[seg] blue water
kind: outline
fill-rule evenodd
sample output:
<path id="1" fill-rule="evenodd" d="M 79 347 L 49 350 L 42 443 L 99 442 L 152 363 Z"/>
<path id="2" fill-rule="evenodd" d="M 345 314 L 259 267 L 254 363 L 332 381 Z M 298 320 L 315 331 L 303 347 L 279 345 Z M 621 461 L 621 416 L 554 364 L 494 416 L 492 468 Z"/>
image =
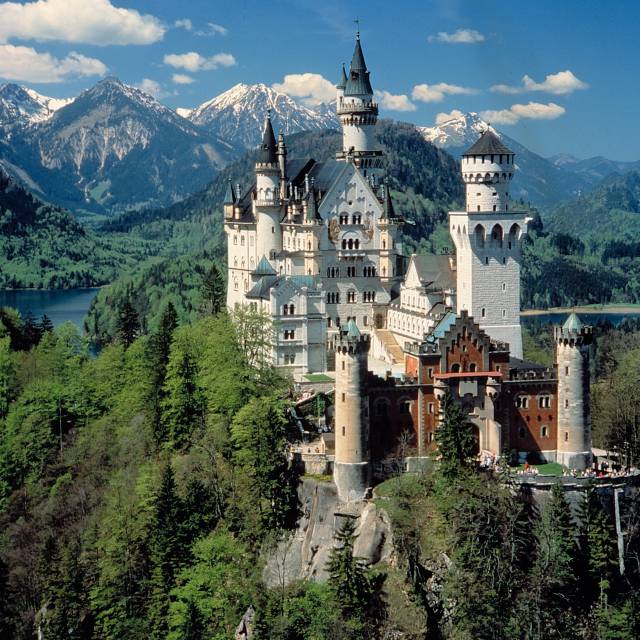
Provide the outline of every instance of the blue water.
<path id="1" fill-rule="evenodd" d="M 608 311 L 604 313 L 580 313 L 579 317 L 584 324 L 593 325 L 607 321 L 611 322 L 612 325 L 617 326 L 625 319 L 636 319 L 640 318 L 640 312 L 627 312 L 613 313 Z M 562 325 L 571 312 L 564 313 L 548 313 L 532 316 L 521 316 L 521 321 L 523 325 L 547 324 Z"/>
<path id="2" fill-rule="evenodd" d="M 68 321 L 83 329 L 83 321 L 93 299 L 98 292 L 98 287 L 89 289 L 51 290 L 0 290 L 0 307 L 12 307 L 18 309 L 24 318 L 30 311 L 37 320 L 43 315 L 47 315 L 55 327 Z"/>

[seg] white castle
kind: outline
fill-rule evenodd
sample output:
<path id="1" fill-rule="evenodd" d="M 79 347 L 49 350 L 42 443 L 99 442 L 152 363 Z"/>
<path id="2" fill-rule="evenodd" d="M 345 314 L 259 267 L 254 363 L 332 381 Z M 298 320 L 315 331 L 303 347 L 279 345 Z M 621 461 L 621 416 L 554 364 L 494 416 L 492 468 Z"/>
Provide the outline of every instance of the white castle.
<path id="1" fill-rule="evenodd" d="M 401 346 L 407 341 L 419 341 L 438 324 L 446 310 L 466 311 L 491 338 L 509 344 L 512 356 L 523 357 L 520 318 L 520 249 L 527 225 L 525 214 L 509 210 L 509 187 L 515 170 L 514 155 L 489 128 L 462 157 L 462 176 L 466 186 L 466 211 L 449 213 L 450 231 L 456 250 L 455 256 L 402 256 L 402 217 L 395 209 L 383 173 L 383 152 L 376 148 L 375 132 L 378 110 L 358 36 L 348 74 L 343 67 L 337 87 L 337 110 L 342 126 L 343 142 L 335 160 L 289 159 L 282 134 L 277 141 L 268 116 L 255 168 L 255 182 L 242 189 L 229 183 L 224 204 L 225 230 L 228 242 L 228 309 L 244 304 L 267 311 L 274 321 L 273 362 L 298 376 L 335 369 L 335 350 L 341 327 L 351 323 L 371 338 L 370 360 L 379 360 L 386 366 L 404 364 Z"/>

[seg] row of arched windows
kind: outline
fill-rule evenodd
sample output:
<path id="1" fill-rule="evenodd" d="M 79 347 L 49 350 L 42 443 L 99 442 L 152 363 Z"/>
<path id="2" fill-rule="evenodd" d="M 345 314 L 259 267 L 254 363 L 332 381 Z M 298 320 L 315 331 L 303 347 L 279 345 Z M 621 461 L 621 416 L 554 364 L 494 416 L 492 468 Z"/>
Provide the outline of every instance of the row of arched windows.
<path id="1" fill-rule="evenodd" d="M 284 304 L 282 310 L 283 308 L 283 315 L 295 315 L 295 308 L 293 304 L 288 304 L 290 305 Z"/>
<path id="2" fill-rule="evenodd" d="M 375 291 L 370 291 L 372 292 L 364 292 L 363 295 L 363 301 L 366 302 L 375 302 L 375 295 L 376 295 Z"/>
<path id="3" fill-rule="evenodd" d="M 339 304 L 340 302 L 340 293 L 338 292 L 328 292 L 327 295 L 327 303 L 330 304 Z"/>
<path id="4" fill-rule="evenodd" d="M 349 238 L 351 239 L 343 239 L 342 242 L 342 249 L 345 250 L 349 249 L 350 250 L 354 250 L 352 249 L 358 250 L 360 247 L 360 240 L 358 239 L 353 240 L 355 239 Z"/>
<path id="5" fill-rule="evenodd" d="M 351 216 L 351 224 L 361 224 L 362 219 L 362 215 L 358 213 Z M 339 219 L 339 224 L 349 224 L 349 214 L 340 214 Z"/>

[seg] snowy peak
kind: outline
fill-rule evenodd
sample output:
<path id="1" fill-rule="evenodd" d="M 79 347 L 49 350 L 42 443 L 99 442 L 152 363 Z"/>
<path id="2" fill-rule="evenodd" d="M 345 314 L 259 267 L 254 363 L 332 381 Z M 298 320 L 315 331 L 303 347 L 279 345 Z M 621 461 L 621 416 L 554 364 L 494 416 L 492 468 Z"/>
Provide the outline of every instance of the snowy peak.
<path id="1" fill-rule="evenodd" d="M 224 139 L 248 148 L 254 147 L 259 143 L 263 124 L 269 110 L 276 131 L 282 131 L 284 135 L 307 130 L 317 130 L 340 127 L 334 110 L 323 105 L 313 108 L 300 104 L 288 95 L 277 91 L 261 83 L 252 85 L 240 83 L 196 108 L 192 110 L 181 109 L 178 113 L 195 124 Z"/>
<path id="2" fill-rule="evenodd" d="M 8 127 L 23 126 L 47 120 L 58 110 L 72 102 L 73 98 L 62 99 L 45 96 L 33 90 L 11 83 L 0 85 L 0 126 Z"/>
<path id="3" fill-rule="evenodd" d="M 500 137 L 502 137 L 500 133 L 483 120 L 474 112 L 469 112 L 439 123 L 433 127 L 418 127 L 425 139 L 440 148 L 447 149 L 461 147 L 468 147 L 475 143 L 482 132 L 489 128 Z"/>

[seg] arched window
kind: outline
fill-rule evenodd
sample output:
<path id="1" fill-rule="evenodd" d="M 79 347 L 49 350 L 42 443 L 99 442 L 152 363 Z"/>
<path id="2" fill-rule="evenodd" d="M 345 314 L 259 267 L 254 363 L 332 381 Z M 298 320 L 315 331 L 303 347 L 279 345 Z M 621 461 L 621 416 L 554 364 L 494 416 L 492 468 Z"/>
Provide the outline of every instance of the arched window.
<path id="1" fill-rule="evenodd" d="M 457 373 L 460 372 L 460 364 L 458 363 L 454 363 L 451 368 L 451 372 L 453 373 Z"/>
<path id="2" fill-rule="evenodd" d="M 354 242 L 354 247 L 357 251 L 359 249 L 359 245 L 360 243 L 359 239 L 356 239 Z"/>
<path id="3" fill-rule="evenodd" d="M 241 246 L 245 246 L 245 238 L 242 234 L 241 239 Z"/>
<path id="4" fill-rule="evenodd" d="M 474 234 L 476 246 L 482 248 L 485 244 L 485 229 L 483 225 L 477 224 L 474 230 Z"/>
<path id="5" fill-rule="evenodd" d="M 388 415 L 388 404 L 389 404 L 387 400 L 383 398 L 380 398 L 375 401 L 374 410 L 375 408 L 375 415 L 379 417 L 383 417 Z"/>
<path id="6" fill-rule="evenodd" d="M 353 249 L 353 239 L 349 239 L 348 242 L 348 248 L 349 250 Z"/>
<path id="7" fill-rule="evenodd" d="M 469 371 L 471 372 L 475 372 L 477 371 L 477 367 L 476 363 L 470 363 L 469 367 Z"/>
<path id="8" fill-rule="evenodd" d="M 290 304 L 289 307 L 289 315 L 294 315 L 295 311 L 295 308 L 293 304 Z"/>
<path id="9" fill-rule="evenodd" d="M 347 242 L 344 238 L 342 241 L 342 248 L 344 251 L 347 247 Z"/>

